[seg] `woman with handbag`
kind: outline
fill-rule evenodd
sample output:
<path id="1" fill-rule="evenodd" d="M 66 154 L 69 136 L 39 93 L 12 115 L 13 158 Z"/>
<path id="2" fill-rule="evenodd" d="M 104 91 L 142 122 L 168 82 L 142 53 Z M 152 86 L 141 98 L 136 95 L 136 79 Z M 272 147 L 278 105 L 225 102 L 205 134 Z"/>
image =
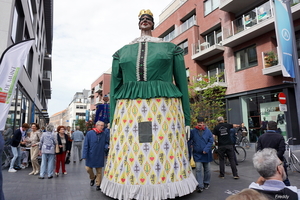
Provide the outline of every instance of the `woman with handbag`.
<path id="1" fill-rule="evenodd" d="M 56 156 L 56 167 L 55 174 L 58 178 L 59 174 L 60 164 L 62 167 L 62 174 L 66 175 L 67 173 L 65 169 L 65 162 L 66 154 L 70 152 L 70 142 L 68 136 L 65 132 L 65 127 L 63 126 L 58 126 L 57 131 L 57 137 Z"/>
<path id="2" fill-rule="evenodd" d="M 28 174 L 31 175 L 35 175 L 39 174 L 40 168 L 40 166 L 38 162 L 39 147 L 40 141 L 42 134 L 39 129 L 40 129 L 39 125 L 35 123 L 32 123 L 31 126 L 32 132 L 30 133 L 30 137 L 28 142 L 31 143 L 30 154 L 33 171 Z"/>

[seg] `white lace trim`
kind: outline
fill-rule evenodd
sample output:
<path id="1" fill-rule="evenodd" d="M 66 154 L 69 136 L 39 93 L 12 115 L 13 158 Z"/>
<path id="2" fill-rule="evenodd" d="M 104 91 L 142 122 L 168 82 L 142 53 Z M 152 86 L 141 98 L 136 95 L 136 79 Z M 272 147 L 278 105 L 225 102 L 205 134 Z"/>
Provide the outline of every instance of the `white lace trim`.
<path id="1" fill-rule="evenodd" d="M 142 42 L 165 42 L 161 39 L 163 38 L 158 38 L 150 36 L 143 36 L 139 37 L 135 39 L 131 42 L 128 44 L 132 44 Z"/>
<path id="2" fill-rule="evenodd" d="M 168 183 L 156 185 L 125 185 L 113 182 L 109 180 L 104 176 L 101 183 L 101 189 L 103 193 L 110 197 L 121 200 L 135 199 L 138 200 L 151 200 L 172 199 L 189 194 L 193 192 L 198 184 L 192 172 L 189 177 L 178 182 Z"/>

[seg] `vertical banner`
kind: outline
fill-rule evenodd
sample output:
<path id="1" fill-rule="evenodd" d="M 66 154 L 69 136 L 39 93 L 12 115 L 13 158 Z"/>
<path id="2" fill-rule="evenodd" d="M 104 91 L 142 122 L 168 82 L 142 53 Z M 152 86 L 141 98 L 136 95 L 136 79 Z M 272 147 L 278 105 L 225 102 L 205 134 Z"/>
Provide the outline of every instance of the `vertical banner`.
<path id="1" fill-rule="evenodd" d="M 291 24 L 292 18 L 291 20 L 290 9 L 290 1 L 288 0 L 275 0 L 275 15 L 276 35 L 279 47 L 279 51 L 278 54 L 281 54 L 282 62 L 282 72 L 284 77 L 288 77 L 295 78 L 294 66 L 293 53 L 293 38 L 292 34 L 294 34 L 292 31 Z"/>
<path id="2" fill-rule="evenodd" d="M 15 44 L 9 47 L 5 50 L 1 56 L 0 61 L 0 130 L 4 130 L 8 112 L 10 107 L 11 101 L 14 91 L 25 61 L 29 51 L 34 42 L 34 38 L 29 40 L 26 40 Z"/>
<path id="3" fill-rule="evenodd" d="M 86 122 L 90 121 L 89 120 L 89 110 L 86 110 L 85 119 Z"/>

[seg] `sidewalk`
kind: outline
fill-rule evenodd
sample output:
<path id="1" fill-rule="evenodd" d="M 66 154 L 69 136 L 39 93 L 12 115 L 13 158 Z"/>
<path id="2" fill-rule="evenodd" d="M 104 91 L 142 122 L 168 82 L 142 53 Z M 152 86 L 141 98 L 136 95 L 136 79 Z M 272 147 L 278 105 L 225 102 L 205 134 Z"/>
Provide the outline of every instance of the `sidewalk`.
<path id="1" fill-rule="evenodd" d="M 3 185 L 4 193 L 6 200 L 84 200 L 102 199 L 101 200 L 112 199 L 104 195 L 101 191 L 97 191 L 95 186 L 91 187 L 87 172 L 85 170 L 85 161 L 74 164 L 72 160 L 69 165 L 66 165 L 67 175 L 61 175 L 52 179 L 38 179 L 38 176 L 31 176 L 27 175 L 33 170 L 30 167 L 15 173 L 8 173 L 8 168 L 2 171 L 4 180 Z M 241 191 L 243 189 L 248 187 L 250 183 L 258 178 L 258 175 L 252 165 L 252 157 L 254 153 L 254 148 L 252 148 L 247 150 L 247 157 L 245 161 L 237 166 L 240 179 L 234 180 L 231 173 L 231 168 L 227 166 L 226 171 L 225 179 L 218 178 L 219 172 L 219 166 L 212 162 L 211 165 L 211 185 L 209 189 L 199 193 L 195 192 L 185 196 L 176 198 L 176 199 L 189 200 L 207 199 L 208 200 L 224 200 L 231 194 Z M 288 171 L 288 173 L 291 184 L 300 188 L 300 173 Z M 294 152 L 300 159 L 300 151 L 294 151 Z"/>

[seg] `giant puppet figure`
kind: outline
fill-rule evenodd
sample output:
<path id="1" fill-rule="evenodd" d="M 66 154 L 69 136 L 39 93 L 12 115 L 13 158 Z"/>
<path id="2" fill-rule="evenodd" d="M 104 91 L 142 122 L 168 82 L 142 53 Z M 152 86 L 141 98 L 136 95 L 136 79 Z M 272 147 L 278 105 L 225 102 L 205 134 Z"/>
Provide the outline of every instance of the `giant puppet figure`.
<path id="1" fill-rule="evenodd" d="M 110 149 L 101 186 L 101 191 L 112 198 L 123 199 L 165 199 L 188 194 L 193 192 L 198 184 L 193 174 L 189 163 L 186 140 L 186 130 L 189 134 L 190 112 L 186 72 L 183 55 L 183 50 L 171 42 L 164 42 L 159 38 L 152 37 L 151 33 L 154 25 L 153 16 L 150 10 L 142 10 L 139 15 L 139 27 L 141 31 L 141 37 L 137 38 L 132 42 L 118 50 L 113 56 L 110 96 L 111 130 Z"/>

